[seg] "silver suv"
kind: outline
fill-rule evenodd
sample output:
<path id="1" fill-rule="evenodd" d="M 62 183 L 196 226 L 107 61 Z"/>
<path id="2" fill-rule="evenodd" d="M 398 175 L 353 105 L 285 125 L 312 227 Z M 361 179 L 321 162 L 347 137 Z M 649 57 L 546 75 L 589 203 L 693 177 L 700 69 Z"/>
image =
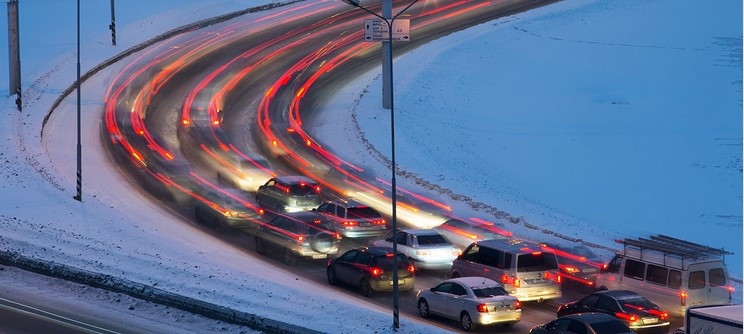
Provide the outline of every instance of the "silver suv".
<path id="1" fill-rule="evenodd" d="M 318 184 L 313 180 L 303 176 L 282 176 L 269 179 L 266 183 L 258 188 L 255 199 L 260 206 L 278 213 L 287 212 L 309 211 L 318 207 L 321 203 L 320 188 Z"/>
<path id="2" fill-rule="evenodd" d="M 334 227 L 324 216 L 314 212 L 299 212 L 295 213 L 277 214 L 268 223 L 260 225 L 256 230 L 255 241 L 256 249 L 259 254 L 267 254 L 272 251 L 277 251 L 281 252 L 284 262 L 289 265 L 295 265 L 298 257 L 313 259 L 325 259 L 338 253 L 341 236 L 334 231 Z"/>
<path id="3" fill-rule="evenodd" d="M 328 217 L 335 226 L 336 231 L 345 237 L 352 238 L 375 237 L 379 237 L 387 232 L 387 223 L 382 214 L 373 208 L 353 200 L 349 199 L 347 200 L 334 200 L 325 202 L 318 207 L 316 211 Z"/>

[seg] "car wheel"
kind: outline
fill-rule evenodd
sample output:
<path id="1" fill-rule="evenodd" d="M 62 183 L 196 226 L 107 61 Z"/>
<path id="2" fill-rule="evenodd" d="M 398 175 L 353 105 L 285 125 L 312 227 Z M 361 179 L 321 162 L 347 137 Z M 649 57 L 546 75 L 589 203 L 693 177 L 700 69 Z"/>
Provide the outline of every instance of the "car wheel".
<path id="1" fill-rule="evenodd" d="M 332 249 L 333 243 L 333 239 L 331 235 L 323 232 L 319 232 L 312 238 L 311 243 L 311 248 L 315 251 L 319 253 L 328 253 Z"/>
<path id="2" fill-rule="evenodd" d="M 360 284 L 360 289 L 363 296 L 367 297 L 371 297 L 374 295 L 374 291 L 371 287 L 369 280 L 367 278 L 363 278 Z"/>
<path id="3" fill-rule="evenodd" d="M 431 316 L 430 309 L 428 303 L 425 299 L 421 298 L 418 302 L 418 309 L 419 313 L 422 318 L 430 318 Z"/>
<path id="4" fill-rule="evenodd" d="M 337 285 L 338 283 L 335 270 L 333 268 L 329 267 L 327 270 L 327 279 L 330 285 Z"/>
<path id="5" fill-rule="evenodd" d="M 460 316 L 460 323 L 462 328 L 466 331 L 473 331 L 476 327 L 473 323 L 472 319 L 468 312 L 462 312 Z"/>
<path id="6" fill-rule="evenodd" d="M 263 239 L 256 237 L 255 242 L 256 249 L 259 254 L 264 255 L 267 253 L 266 245 L 264 243 Z"/>
<path id="7" fill-rule="evenodd" d="M 292 266 L 296 265 L 297 261 L 297 259 L 291 249 L 285 248 L 283 255 L 283 259 L 286 265 Z"/>

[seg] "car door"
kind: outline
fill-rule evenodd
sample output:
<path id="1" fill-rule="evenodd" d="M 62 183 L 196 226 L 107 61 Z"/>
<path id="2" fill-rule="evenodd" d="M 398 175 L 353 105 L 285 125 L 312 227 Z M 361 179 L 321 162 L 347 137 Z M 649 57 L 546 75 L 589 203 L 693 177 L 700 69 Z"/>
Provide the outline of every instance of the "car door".
<path id="1" fill-rule="evenodd" d="M 411 246 L 411 235 L 404 231 L 398 231 L 395 236 L 395 241 L 397 244 L 397 251 L 398 251 L 404 254 L 409 258 L 415 258 L 415 250 Z"/>
<path id="2" fill-rule="evenodd" d="M 446 305 L 451 296 L 450 292 L 451 288 L 454 283 L 450 282 L 443 282 L 433 288 L 431 292 L 430 297 L 428 297 L 428 301 L 430 312 L 436 314 L 444 316 L 449 318 L 450 316 L 447 312 Z"/>
<path id="3" fill-rule="evenodd" d="M 350 250 L 338 258 L 334 263 L 333 269 L 335 270 L 337 280 L 344 283 L 348 284 L 352 283 L 350 277 L 353 276 L 353 271 L 352 269 L 355 259 L 361 251 L 355 250 Z"/>
<path id="4" fill-rule="evenodd" d="M 446 315 L 455 319 L 459 319 L 460 312 L 464 309 L 464 304 L 467 300 L 467 292 L 465 287 L 458 283 L 453 283 L 450 290 L 450 293 L 445 304 Z"/>

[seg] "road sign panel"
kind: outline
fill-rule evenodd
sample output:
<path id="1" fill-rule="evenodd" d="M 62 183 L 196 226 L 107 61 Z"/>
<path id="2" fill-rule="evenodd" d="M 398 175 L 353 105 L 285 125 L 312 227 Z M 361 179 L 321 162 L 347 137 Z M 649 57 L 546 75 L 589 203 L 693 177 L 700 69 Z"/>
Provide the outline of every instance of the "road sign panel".
<path id="1" fill-rule="evenodd" d="M 388 41 L 390 38 L 390 32 L 388 24 L 385 20 L 379 19 L 365 19 L 364 25 L 365 29 L 365 35 L 364 40 L 369 42 Z M 393 21 L 392 41 L 410 41 L 410 19 L 397 19 Z"/>

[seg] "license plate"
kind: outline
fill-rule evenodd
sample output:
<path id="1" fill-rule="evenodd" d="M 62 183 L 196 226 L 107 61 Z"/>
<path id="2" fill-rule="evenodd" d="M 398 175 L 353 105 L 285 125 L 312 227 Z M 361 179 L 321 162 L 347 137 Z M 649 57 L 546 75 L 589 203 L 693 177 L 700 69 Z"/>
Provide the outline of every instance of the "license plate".
<path id="1" fill-rule="evenodd" d="M 401 285 L 405 283 L 405 281 L 401 279 L 402 280 L 398 280 L 398 284 Z M 391 287 L 393 285 L 394 281 L 391 280 L 389 283 Z"/>
<path id="2" fill-rule="evenodd" d="M 327 258 L 327 254 L 321 254 L 317 255 L 312 255 L 312 259 L 322 259 Z"/>
<path id="3" fill-rule="evenodd" d="M 658 323 L 658 318 L 643 318 L 642 320 L 643 324 L 651 324 Z"/>

